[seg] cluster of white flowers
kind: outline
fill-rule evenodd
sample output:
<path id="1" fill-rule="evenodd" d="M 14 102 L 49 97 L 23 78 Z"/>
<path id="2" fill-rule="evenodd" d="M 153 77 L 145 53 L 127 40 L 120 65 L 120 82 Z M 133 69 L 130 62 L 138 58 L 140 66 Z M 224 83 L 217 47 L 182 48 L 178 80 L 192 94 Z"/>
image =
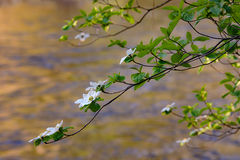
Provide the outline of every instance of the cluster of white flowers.
<path id="1" fill-rule="evenodd" d="M 74 102 L 75 104 L 79 104 L 79 108 L 83 108 L 82 107 L 89 104 L 93 101 L 100 95 L 100 91 L 97 92 L 92 90 L 87 93 L 89 94 L 83 94 L 83 98 L 79 99 Z"/>
<path id="2" fill-rule="evenodd" d="M 133 54 L 136 50 L 136 48 L 132 49 L 131 48 L 126 51 L 126 56 L 124 56 L 120 61 L 120 65 L 123 61 L 124 63 L 124 61 L 128 56 Z"/>
<path id="3" fill-rule="evenodd" d="M 101 86 L 105 84 L 107 80 L 104 81 L 92 82 L 90 82 L 90 87 L 86 88 L 86 91 L 89 91 L 88 94 L 83 94 L 83 98 L 79 99 L 74 102 L 75 104 L 79 104 L 79 108 L 85 107 L 84 106 L 89 104 L 96 99 L 100 95 L 101 91 L 96 91 L 98 86 Z"/>
<path id="4" fill-rule="evenodd" d="M 34 141 L 34 140 L 41 139 L 43 137 L 52 135 L 57 132 L 58 132 L 60 127 L 62 127 L 63 121 L 63 120 L 54 127 L 48 127 L 45 132 L 42 133 L 38 136 L 28 141 L 30 143 Z"/>
<path id="5" fill-rule="evenodd" d="M 161 113 L 168 112 L 170 112 L 174 106 L 175 104 L 175 102 L 171 103 L 173 104 L 168 105 L 161 110 Z"/>
<path id="6" fill-rule="evenodd" d="M 78 34 L 75 36 L 75 39 L 78 39 L 82 42 L 84 42 L 89 36 L 90 38 L 90 34 L 88 33 L 82 32 Z"/>
<path id="7" fill-rule="evenodd" d="M 192 138 L 185 138 L 181 140 L 177 140 L 176 143 L 178 143 L 182 146 L 189 142 L 191 139 Z"/>

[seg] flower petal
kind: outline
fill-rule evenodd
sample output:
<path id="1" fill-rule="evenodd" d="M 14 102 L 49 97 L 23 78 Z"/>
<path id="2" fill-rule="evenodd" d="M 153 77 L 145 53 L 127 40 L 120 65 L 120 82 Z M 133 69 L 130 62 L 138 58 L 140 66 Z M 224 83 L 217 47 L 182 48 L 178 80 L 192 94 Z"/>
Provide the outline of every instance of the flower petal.
<path id="1" fill-rule="evenodd" d="M 79 104 L 83 102 L 85 100 L 83 99 L 79 99 L 74 102 L 75 104 Z"/>
<path id="2" fill-rule="evenodd" d="M 120 63 L 121 65 L 123 61 L 124 63 L 124 59 L 125 60 L 127 56 L 123 57 L 120 61 Z"/>

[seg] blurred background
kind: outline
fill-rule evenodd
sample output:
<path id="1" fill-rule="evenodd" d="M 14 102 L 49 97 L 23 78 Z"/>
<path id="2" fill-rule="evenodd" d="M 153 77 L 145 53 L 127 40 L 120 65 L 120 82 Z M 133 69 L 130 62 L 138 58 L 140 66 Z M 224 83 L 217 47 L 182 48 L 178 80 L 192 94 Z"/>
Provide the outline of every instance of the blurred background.
<path id="1" fill-rule="evenodd" d="M 82 48 L 75 48 L 64 43 L 60 43 L 58 39 L 62 33 L 61 28 L 65 21 L 78 14 L 80 9 L 90 8 L 91 0 L 0 0 L 0 86 L 0 160 L 105 160 L 196 160 L 240 160 L 239 146 L 240 142 L 238 137 L 232 137 L 216 142 L 211 138 L 204 136 L 195 139 L 190 143 L 190 147 L 180 147 L 174 142 L 187 136 L 188 131 L 184 125 L 178 123 L 176 117 L 163 117 L 160 112 L 162 108 L 174 101 L 178 106 L 196 103 L 192 90 L 198 89 L 206 83 L 209 94 L 209 99 L 218 104 L 222 104 L 226 102 L 221 100 L 219 94 L 225 90 L 218 86 L 218 82 L 223 76 L 210 67 L 206 68 L 202 74 L 198 75 L 196 70 L 180 73 L 171 73 L 159 82 L 152 82 L 146 85 L 136 92 L 130 91 L 104 109 L 95 121 L 82 133 L 51 145 L 42 145 L 36 148 L 27 141 L 36 136 L 50 126 L 54 126 L 63 119 L 65 126 L 73 126 L 77 129 L 91 117 L 92 113 L 83 113 L 73 102 L 82 96 L 90 81 L 105 80 L 107 76 L 115 72 L 127 73 L 127 65 L 119 65 L 120 58 L 125 56 L 125 50 L 116 47 L 107 48 L 108 40 L 101 40 L 90 46 Z M 132 47 L 142 40 L 146 42 L 152 37 L 159 35 L 159 27 L 168 25 L 167 11 L 157 10 L 149 15 L 141 25 L 119 36 L 120 39 L 128 39 Z M 191 28 L 182 23 L 175 31 L 179 34 L 184 33 Z M 205 31 L 212 32 L 212 27 L 201 25 Z M 151 7 L 152 1 L 141 1 Z M 220 69 L 225 69 L 220 66 L 216 66 Z M 105 96 L 106 100 L 111 98 Z"/>

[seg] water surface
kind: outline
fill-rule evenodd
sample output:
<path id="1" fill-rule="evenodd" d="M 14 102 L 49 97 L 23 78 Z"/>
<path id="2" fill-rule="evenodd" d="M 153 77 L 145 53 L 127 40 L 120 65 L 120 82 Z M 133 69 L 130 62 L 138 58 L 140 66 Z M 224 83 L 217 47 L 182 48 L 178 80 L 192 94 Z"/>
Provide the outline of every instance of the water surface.
<path id="1" fill-rule="evenodd" d="M 108 40 L 100 41 L 91 46 L 83 48 L 75 48 L 63 43 L 58 42 L 58 38 L 62 33 L 60 29 L 66 20 L 78 13 L 78 9 L 89 7 L 89 1 L 77 0 L 66 1 L 54 0 L 11 0 L 13 1 L 4 0 L 0 2 L 0 57 L 0 82 L 1 86 L 0 95 L 1 110 L 0 115 L 1 126 L 0 131 L 0 159 L 19 160 L 33 159 L 40 160 L 67 160 L 71 159 L 88 160 L 96 159 L 101 160 L 128 160 L 137 159 L 141 160 L 154 159 L 158 160 L 215 159 L 233 160 L 240 159 L 239 148 L 239 140 L 235 137 L 215 143 L 207 137 L 196 139 L 192 145 L 200 147 L 199 149 L 181 148 L 174 142 L 188 135 L 184 126 L 177 123 L 177 119 L 172 117 L 162 117 L 160 111 L 164 106 L 174 101 L 179 105 L 196 103 L 191 91 L 200 88 L 203 84 L 207 84 L 207 88 L 211 92 L 209 97 L 218 103 L 222 103 L 218 96 L 222 88 L 217 88 L 216 80 L 223 76 L 209 68 L 200 75 L 196 75 L 196 70 L 187 72 L 170 74 L 160 82 L 155 82 L 148 84 L 136 92 L 131 91 L 109 106 L 100 114 L 96 121 L 81 134 L 52 145 L 42 145 L 36 148 L 26 142 L 41 132 L 47 127 L 53 126 L 63 119 L 66 126 L 72 125 L 78 128 L 91 117 L 92 113 L 82 113 L 73 102 L 81 96 L 90 81 L 103 80 L 114 71 L 129 74 L 125 71 L 126 65 L 118 65 L 120 58 L 125 55 L 125 50 L 105 47 Z M 167 17 L 159 16 L 159 10 L 149 16 L 142 25 L 119 36 L 123 38 L 129 38 L 130 45 L 134 46 L 141 40 L 146 41 L 159 34 L 159 25 L 168 25 Z M 177 33 L 184 32 L 190 28 L 183 24 L 178 28 Z"/>

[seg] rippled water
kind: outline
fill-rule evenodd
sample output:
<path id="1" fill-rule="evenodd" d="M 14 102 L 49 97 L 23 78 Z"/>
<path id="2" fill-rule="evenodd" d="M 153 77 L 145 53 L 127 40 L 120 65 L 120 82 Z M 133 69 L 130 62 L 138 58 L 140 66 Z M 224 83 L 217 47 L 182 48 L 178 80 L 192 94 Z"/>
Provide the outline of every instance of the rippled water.
<path id="1" fill-rule="evenodd" d="M 235 137 L 215 143 L 207 137 L 196 139 L 192 145 L 200 147 L 196 149 L 178 147 L 175 141 L 186 136 L 188 131 L 182 125 L 178 124 L 176 119 L 171 117 L 161 117 L 160 112 L 161 108 L 174 101 L 179 105 L 195 103 L 195 99 L 191 92 L 206 83 L 209 91 L 211 90 L 210 97 L 218 103 L 223 103 L 218 97 L 221 90 L 215 82 L 222 76 L 210 68 L 200 75 L 196 75 L 196 70 L 184 73 L 177 73 L 171 74 L 161 81 L 148 84 L 136 92 L 131 91 L 109 106 L 100 114 L 96 121 L 81 134 L 52 145 L 42 145 L 36 148 L 26 142 L 41 132 L 47 127 L 53 126 L 63 118 L 65 126 L 73 125 L 78 128 L 91 117 L 92 113 L 82 113 L 73 102 L 81 96 L 90 81 L 102 79 L 116 71 L 127 74 L 125 65 L 118 65 L 120 58 L 125 54 L 125 50 L 114 48 L 106 48 L 106 41 L 100 41 L 91 46 L 83 48 L 74 48 L 57 40 L 62 33 L 60 29 L 66 19 L 69 19 L 77 13 L 79 8 L 87 8 L 90 1 L 76 0 L 0 0 L 0 56 L 0 82 L 1 86 L 0 93 L 1 110 L 0 115 L 0 160 L 22 160 L 31 159 L 47 160 L 51 159 L 62 160 L 76 159 L 81 160 L 130 160 L 137 159 L 141 160 L 154 159 L 158 160 L 191 159 L 214 159 L 235 160 L 240 159 L 239 148 L 239 140 Z M 160 16 L 155 12 L 144 21 L 143 26 L 129 31 L 119 37 L 129 38 L 130 44 L 134 46 L 141 40 L 147 41 L 159 31 L 159 24 L 167 25 L 167 17 Z M 190 29 L 183 24 L 178 28 L 179 32 Z"/>

